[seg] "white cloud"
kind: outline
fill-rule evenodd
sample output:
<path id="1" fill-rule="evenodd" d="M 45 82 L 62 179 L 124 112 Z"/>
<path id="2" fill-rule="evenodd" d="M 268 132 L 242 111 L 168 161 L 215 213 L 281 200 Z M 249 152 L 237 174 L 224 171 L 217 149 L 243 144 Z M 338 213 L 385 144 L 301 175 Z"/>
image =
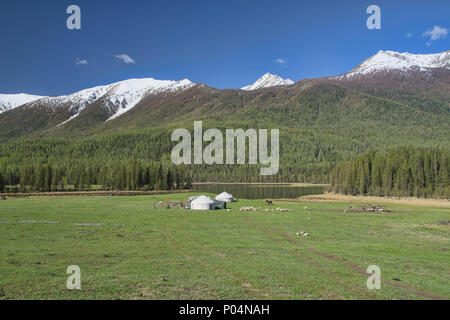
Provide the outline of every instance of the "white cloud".
<path id="1" fill-rule="evenodd" d="M 423 37 L 429 37 L 431 42 L 439 39 L 443 39 L 447 37 L 448 33 L 448 29 L 440 27 L 441 26 L 434 26 L 433 29 L 430 29 L 426 31 L 423 33 Z"/>
<path id="2" fill-rule="evenodd" d="M 126 54 L 122 54 L 114 56 L 118 59 L 123 61 L 124 63 L 129 64 L 136 64 L 136 61 L 128 55 Z"/>
<path id="3" fill-rule="evenodd" d="M 77 56 L 76 64 L 77 66 L 82 65 L 88 65 L 88 61 L 86 59 L 80 60 Z"/>
<path id="4" fill-rule="evenodd" d="M 408 38 L 412 38 L 413 36 L 413 34 L 411 33 L 407 33 L 406 36 Z"/>
<path id="5" fill-rule="evenodd" d="M 284 65 L 288 63 L 287 61 L 288 60 L 283 58 L 279 58 L 275 60 L 275 63 Z"/>

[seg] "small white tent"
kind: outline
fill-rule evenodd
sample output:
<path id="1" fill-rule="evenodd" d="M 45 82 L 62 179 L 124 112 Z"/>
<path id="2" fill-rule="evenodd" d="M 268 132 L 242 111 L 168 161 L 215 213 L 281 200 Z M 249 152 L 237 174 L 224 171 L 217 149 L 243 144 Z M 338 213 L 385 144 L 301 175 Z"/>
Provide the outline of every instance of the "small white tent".
<path id="1" fill-rule="evenodd" d="M 213 210 L 215 202 L 210 198 L 203 195 L 199 197 L 191 202 L 191 209 L 194 210 Z"/>
<path id="2" fill-rule="evenodd" d="M 230 194 L 226 192 L 222 192 L 224 193 L 219 194 L 215 199 L 219 201 L 229 202 L 233 202 L 234 200 L 234 199 L 233 195 Z"/>

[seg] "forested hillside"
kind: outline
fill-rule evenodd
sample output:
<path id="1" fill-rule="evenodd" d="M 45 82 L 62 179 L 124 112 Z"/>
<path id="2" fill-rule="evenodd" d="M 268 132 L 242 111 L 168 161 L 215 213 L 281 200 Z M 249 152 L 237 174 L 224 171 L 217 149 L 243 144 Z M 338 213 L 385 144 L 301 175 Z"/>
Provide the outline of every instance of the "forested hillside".
<path id="1" fill-rule="evenodd" d="M 336 164 L 369 151 L 383 152 L 401 146 L 450 149 L 450 113 L 448 109 L 448 88 L 443 80 L 448 74 L 439 79 L 439 87 L 413 78 L 394 82 L 408 89 L 396 95 L 376 88 L 379 78 L 356 82 L 319 79 L 301 81 L 292 86 L 267 88 L 248 92 L 240 90 L 219 90 L 199 84 L 178 93 L 157 95 L 145 98 L 131 110 L 117 118 L 107 121 L 108 114 L 99 101 L 87 106 L 75 119 L 57 126 L 70 114 L 70 108 L 38 104 L 34 107 L 28 105 L 0 114 L 0 171 L 5 185 L 13 185 L 18 190 L 27 188 L 31 190 L 60 190 L 64 184 L 83 190 L 94 184 L 106 189 L 134 189 L 167 187 L 169 180 L 178 175 L 183 182 L 172 186 L 184 188 L 188 181 L 255 182 L 299 182 L 330 183 L 330 173 Z M 203 120 L 203 129 L 218 128 L 223 134 L 226 129 L 280 129 L 280 170 L 275 176 L 260 176 L 259 165 L 191 165 L 180 168 L 173 165 L 170 158 L 171 149 L 177 144 L 170 140 L 172 132 L 179 127 L 192 131 L 194 120 Z M 138 167 L 137 172 L 148 170 L 148 179 L 141 178 L 130 169 L 133 162 Z M 354 185 L 345 192 L 355 193 Z M 434 195 L 437 190 L 427 191 L 426 195 Z M 412 194 L 421 195 L 413 187 Z M 162 175 L 155 174 L 162 166 Z M 376 192 L 367 188 L 366 192 Z"/>

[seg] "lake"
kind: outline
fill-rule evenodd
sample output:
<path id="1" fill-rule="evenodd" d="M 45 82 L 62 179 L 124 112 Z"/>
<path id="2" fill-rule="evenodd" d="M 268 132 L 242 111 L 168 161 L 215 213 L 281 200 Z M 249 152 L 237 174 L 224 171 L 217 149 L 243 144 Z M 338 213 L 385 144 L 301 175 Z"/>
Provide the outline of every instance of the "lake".
<path id="1" fill-rule="evenodd" d="M 229 184 L 194 184 L 193 187 L 194 191 L 208 193 L 219 194 L 225 191 L 236 196 L 243 199 L 294 199 L 301 196 L 317 194 L 323 194 L 325 190 L 325 186 L 316 186 L 312 185 L 304 186 L 298 186 L 287 184 L 235 184 L 231 183 Z"/>

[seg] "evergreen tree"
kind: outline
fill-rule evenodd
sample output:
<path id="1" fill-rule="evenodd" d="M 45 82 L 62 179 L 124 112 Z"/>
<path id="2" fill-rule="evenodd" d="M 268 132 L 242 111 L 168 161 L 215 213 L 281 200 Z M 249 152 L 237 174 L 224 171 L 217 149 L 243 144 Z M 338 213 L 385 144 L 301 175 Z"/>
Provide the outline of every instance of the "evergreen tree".
<path id="1" fill-rule="evenodd" d="M 3 192 L 4 192 L 5 188 L 5 182 L 2 172 L 0 172 L 0 193 Z"/>
<path id="2" fill-rule="evenodd" d="M 155 188 L 158 190 L 162 190 L 165 189 L 164 171 L 163 170 L 162 164 L 160 164 L 158 169 L 157 171 L 156 180 L 156 184 Z"/>
<path id="3" fill-rule="evenodd" d="M 193 181 L 191 176 L 188 176 L 186 180 L 186 184 L 185 188 L 188 189 L 192 189 L 193 187 Z"/>
<path id="4" fill-rule="evenodd" d="M 166 179 L 166 182 L 167 190 L 172 190 L 173 188 L 174 181 L 173 177 L 172 172 L 169 168 L 168 171 Z"/>

